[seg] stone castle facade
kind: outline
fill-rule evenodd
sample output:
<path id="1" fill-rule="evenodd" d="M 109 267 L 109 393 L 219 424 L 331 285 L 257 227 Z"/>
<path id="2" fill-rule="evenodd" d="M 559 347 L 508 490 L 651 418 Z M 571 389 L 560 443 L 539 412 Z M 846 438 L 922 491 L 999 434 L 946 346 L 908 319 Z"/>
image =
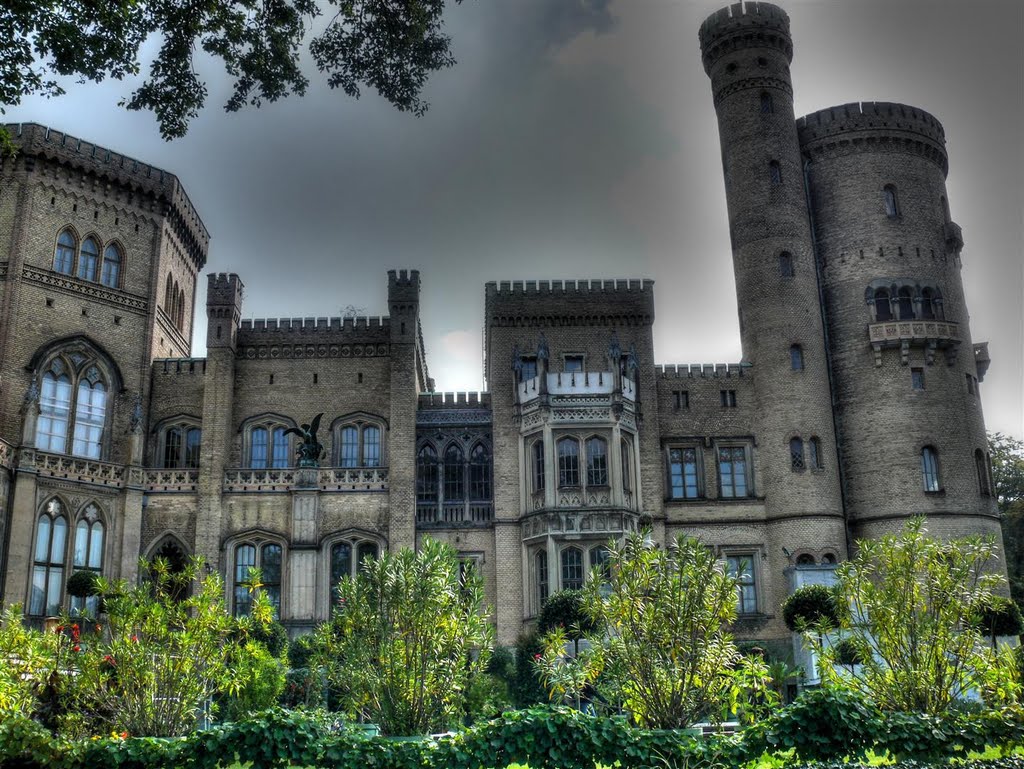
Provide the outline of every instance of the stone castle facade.
<path id="1" fill-rule="evenodd" d="M 920 109 L 889 103 L 846 104 L 795 119 L 789 66 L 793 49 L 786 13 L 764 2 L 721 9 L 701 25 L 700 43 L 719 121 L 744 359 L 731 365 L 658 365 L 651 337 L 655 306 L 652 281 L 540 281 L 485 285 L 485 366 L 488 394 L 434 394 L 420 330 L 420 277 L 416 271 L 389 271 L 387 316 L 242 320 L 243 282 L 236 274 L 210 274 L 206 282 L 207 356 L 190 358 L 191 325 L 210 238 L 176 176 L 35 123 L 10 126 L 20 153 L 0 163 L 0 582 L 4 603 L 18 602 L 37 620 L 87 602 L 66 595 L 68 575 L 85 568 L 112 578 L 138 578 L 137 558 L 199 556 L 225 577 L 228 604 L 237 613 L 248 609 L 247 569 L 258 565 L 282 619 L 295 634 L 330 616 L 332 586 L 366 557 L 433 537 L 448 541 L 482 573 L 502 644 L 511 644 L 550 593 L 590 580 L 609 539 L 648 526 L 659 543 L 683 531 L 712 546 L 739 581 L 737 637 L 787 642 L 779 606 L 796 585 L 826 580 L 857 539 L 895 530 L 911 515 L 927 514 L 931 531 L 950 537 L 975 531 L 999 537 L 978 385 L 988 364 L 985 344 L 972 344 L 960 275 L 962 239 L 946 201 L 947 156 L 940 122 Z M 320 468 L 296 468 L 297 427 L 322 412 Z"/>

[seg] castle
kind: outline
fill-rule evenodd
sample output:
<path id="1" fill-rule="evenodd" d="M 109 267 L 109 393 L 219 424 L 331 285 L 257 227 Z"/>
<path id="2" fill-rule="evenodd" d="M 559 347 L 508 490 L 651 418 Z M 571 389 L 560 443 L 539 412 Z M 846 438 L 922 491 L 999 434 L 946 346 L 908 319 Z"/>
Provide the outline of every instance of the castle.
<path id="1" fill-rule="evenodd" d="M 895 531 L 912 515 L 927 514 L 931 531 L 947 538 L 976 532 L 1000 536 L 978 386 L 989 363 L 985 344 L 972 344 L 960 275 L 962 238 L 945 199 L 946 153 L 941 123 L 921 109 L 890 103 L 845 104 L 795 119 L 789 66 L 793 51 L 786 12 L 765 2 L 728 6 L 705 20 L 698 35 L 720 129 L 744 360 L 729 365 L 657 365 L 652 340 L 655 305 L 651 280 L 489 282 L 485 288 L 485 370 L 489 393 L 434 394 L 419 327 L 420 275 L 415 271 L 389 271 L 387 316 L 242 320 L 243 282 L 236 274 L 210 274 L 206 283 L 207 356 L 190 358 L 192 319 L 210 238 L 176 176 L 36 123 L 9 126 L 20 153 L 0 160 L 0 593 L 38 623 L 65 607 L 88 612 L 90 599 L 67 595 L 68 576 L 80 570 L 137 580 L 137 558 L 200 556 L 225 578 L 227 605 L 238 614 L 249 610 L 248 569 L 257 566 L 282 621 L 297 635 L 331 615 L 333 584 L 382 550 L 416 545 L 425 535 L 447 541 L 483 576 L 501 644 L 511 645 L 550 594 L 596 577 L 608 539 L 647 527 L 662 544 L 682 531 L 709 544 L 738 581 L 736 636 L 785 645 L 791 640 L 779 614 L 782 600 L 799 585 L 826 581 L 857 540 Z M 300 425 L 322 413 L 319 438 L 326 448 L 318 467 L 296 467 Z"/>

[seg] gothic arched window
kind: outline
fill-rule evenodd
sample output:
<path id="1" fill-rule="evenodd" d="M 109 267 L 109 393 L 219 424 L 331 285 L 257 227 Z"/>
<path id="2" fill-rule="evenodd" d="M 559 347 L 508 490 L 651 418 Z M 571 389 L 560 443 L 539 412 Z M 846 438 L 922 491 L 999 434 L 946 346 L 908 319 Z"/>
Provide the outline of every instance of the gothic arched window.
<path id="1" fill-rule="evenodd" d="M 72 437 L 70 451 L 73 455 L 99 460 L 103 454 L 104 439 L 107 430 L 109 386 L 99 366 L 78 351 L 67 355 L 59 355 L 51 360 L 41 378 L 38 416 L 36 426 L 36 447 L 43 451 L 62 453 L 68 452 L 68 437 Z"/>
<path id="2" fill-rule="evenodd" d="M 913 299 L 910 287 L 905 286 L 898 289 L 897 296 L 898 311 L 900 320 L 909 320 L 915 317 L 913 305 Z"/>
<path id="3" fill-rule="evenodd" d="M 545 490 L 545 469 L 544 442 L 542 438 L 539 438 L 532 443 L 533 473 L 533 492 L 539 492 Z"/>
<path id="4" fill-rule="evenodd" d="M 105 541 L 105 528 L 100 516 L 99 509 L 90 503 L 76 522 L 73 551 L 72 566 L 73 571 L 89 571 L 98 576 L 102 575 L 104 545 Z M 99 596 L 82 597 L 71 596 L 71 610 L 74 615 L 84 613 L 93 618 L 97 617 L 99 605 Z"/>
<path id="5" fill-rule="evenodd" d="M 444 498 L 446 502 L 455 502 L 464 501 L 466 497 L 464 478 L 464 454 L 460 446 L 453 443 L 446 448 L 444 456 Z"/>
<path id="6" fill-rule="evenodd" d="M 820 441 L 818 437 L 814 436 L 809 439 L 807 446 L 808 452 L 808 466 L 812 469 L 823 469 L 823 464 Z"/>
<path id="7" fill-rule="evenodd" d="M 941 490 L 938 460 L 938 451 L 932 446 L 924 446 L 921 452 L 921 463 L 923 487 L 925 492 L 937 492 Z"/>
<path id="8" fill-rule="evenodd" d="M 469 499 L 475 501 L 490 500 L 492 496 L 491 487 L 491 459 L 486 447 L 479 442 L 474 445 L 470 455 Z"/>
<path id="9" fill-rule="evenodd" d="M 762 92 L 760 95 L 760 110 L 761 114 L 770 114 L 774 112 L 772 95 L 767 92 Z"/>
<path id="10" fill-rule="evenodd" d="M 561 552 L 560 558 L 561 564 L 561 590 L 578 590 L 583 588 L 585 575 L 583 565 L 583 551 L 576 547 L 566 547 Z"/>
<path id="11" fill-rule="evenodd" d="M 64 274 L 70 275 L 73 273 L 75 256 L 77 249 L 77 241 L 72 231 L 66 228 L 59 234 L 55 250 L 53 267 L 54 271 Z"/>
<path id="12" fill-rule="evenodd" d="M 329 564 L 330 570 L 329 583 L 330 587 L 329 596 L 331 615 L 339 609 L 339 583 L 344 579 L 355 579 L 366 562 L 379 557 L 380 545 L 376 542 L 357 536 L 345 536 L 345 538 L 334 542 L 330 545 L 329 556 Z"/>
<path id="13" fill-rule="evenodd" d="M 121 249 L 115 244 L 111 244 L 106 247 L 102 264 L 101 281 L 106 286 L 115 288 L 119 287 L 122 259 Z"/>
<path id="14" fill-rule="evenodd" d="M 897 192 L 895 186 L 891 185 L 886 185 L 883 189 L 884 200 L 886 215 L 890 218 L 897 218 L 900 213 L 898 203 Z"/>
<path id="15" fill-rule="evenodd" d="M 794 437 L 789 442 L 791 462 L 791 468 L 794 472 L 803 471 L 805 467 L 804 446 L 802 438 Z"/>
<path id="16" fill-rule="evenodd" d="M 61 609 L 64 581 L 68 525 L 61 503 L 54 498 L 45 507 L 37 519 L 32 578 L 28 613 L 32 616 L 53 616 L 59 613 Z"/>
<path id="17" fill-rule="evenodd" d="M 349 415 L 338 420 L 331 426 L 334 437 L 335 466 L 346 468 L 365 467 L 380 467 L 383 463 L 382 421 L 375 417 L 359 415 L 355 416 Z"/>
<path id="18" fill-rule="evenodd" d="M 587 486 L 603 486 L 608 485 L 608 468 L 607 443 L 602 437 L 591 437 L 586 440 L 587 468 Z"/>
<path id="19" fill-rule="evenodd" d="M 417 503 L 436 504 L 438 500 L 439 490 L 439 478 L 438 457 L 436 451 L 432 445 L 428 443 L 422 446 L 417 455 Z"/>
<path id="20" fill-rule="evenodd" d="M 91 237 L 87 237 L 82 243 L 79 258 L 78 269 L 77 276 L 81 279 L 95 282 L 97 279 L 97 274 L 99 258 L 99 247 L 95 239 Z"/>
<path id="21" fill-rule="evenodd" d="M 268 416 L 252 418 L 244 427 L 245 449 L 244 454 L 248 461 L 248 467 L 254 469 L 277 469 L 292 467 L 292 454 L 290 437 L 286 430 L 293 425 L 287 424 L 282 417 Z"/>
<path id="22" fill-rule="evenodd" d="M 251 611 L 253 598 L 256 590 L 260 590 L 269 598 L 274 610 L 275 619 L 280 616 L 281 598 L 283 547 L 275 542 L 243 542 L 236 545 L 233 550 L 233 612 L 236 617 L 248 615 Z M 250 569 L 260 569 L 260 582 L 258 588 L 250 582 Z"/>
<path id="23" fill-rule="evenodd" d="M 548 555 L 546 550 L 537 550 L 534 555 L 534 563 L 537 592 L 537 606 L 538 612 L 548 598 L 550 589 L 548 562 Z"/>

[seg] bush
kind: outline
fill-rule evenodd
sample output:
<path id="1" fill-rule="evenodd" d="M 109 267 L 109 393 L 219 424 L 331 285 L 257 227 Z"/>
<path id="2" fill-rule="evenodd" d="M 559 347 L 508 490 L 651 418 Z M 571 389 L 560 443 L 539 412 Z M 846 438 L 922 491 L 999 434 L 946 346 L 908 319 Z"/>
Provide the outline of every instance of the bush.
<path id="1" fill-rule="evenodd" d="M 312 634 L 306 634 L 298 637 L 289 644 L 287 654 L 289 664 L 292 669 L 300 669 L 309 667 L 311 659 L 315 652 L 315 636 Z"/>
<path id="2" fill-rule="evenodd" d="M 599 629 L 596 621 L 585 609 L 582 590 L 564 590 L 553 593 L 545 600 L 539 615 L 537 625 L 539 634 L 544 634 L 561 627 L 570 639 L 577 640 L 593 633 Z"/>
<path id="3" fill-rule="evenodd" d="M 227 721 L 237 721 L 259 711 L 263 711 L 276 705 L 285 688 L 285 665 L 261 644 L 255 641 L 249 641 L 233 650 L 229 663 L 234 668 L 245 672 L 244 676 L 237 676 L 232 687 L 221 701 L 220 719 Z"/>
<path id="4" fill-rule="evenodd" d="M 465 694 L 470 681 L 487 665 L 495 631 L 484 613 L 482 580 L 471 570 L 462 576 L 456 551 L 448 545 L 426 538 L 418 552 L 406 548 L 366 562 L 357 577 L 341 579 L 338 590 L 341 607 L 332 622 L 317 629 L 315 665 L 323 668 L 344 712 L 356 719 L 367 717 L 389 735 L 411 735 L 442 731 L 461 722 L 465 713 Z"/>
<path id="5" fill-rule="evenodd" d="M 257 622 L 248 630 L 248 639 L 259 644 L 264 648 L 274 657 L 280 659 L 286 656 L 289 646 L 289 638 L 287 630 L 280 622 L 273 620 L 265 623 Z"/>
<path id="6" fill-rule="evenodd" d="M 983 606 L 979 612 L 978 625 L 983 634 L 992 638 L 992 643 L 995 644 L 997 636 L 1019 636 L 1024 628 L 1024 620 L 1016 603 L 1005 597 L 993 596 L 987 605 Z"/>
<path id="7" fill-rule="evenodd" d="M 793 632 L 799 632 L 819 626 L 834 627 L 838 621 L 838 616 L 834 590 L 823 585 L 806 585 L 793 592 L 785 601 L 782 607 L 783 619 L 788 629 Z"/>
<path id="8" fill-rule="evenodd" d="M 486 672 L 482 672 L 471 679 L 466 693 L 466 714 L 468 723 L 492 719 L 513 708 L 513 704 L 508 686 L 502 678 Z"/>
<path id="9" fill-rule="evenodd" d="M 69 595 L 81 598 L 95 596 L 101 594 L 97 584 L 98 574 L 88 570 L 79 570 L 72 573 L 67 581 L 66 590 Z"/>
<path id="10" fill-rule="evenodd" d="M 863 660 L 860 648 L 848 638 L 843 638 L 832 644 L 833 656 L 833 660 L 835 664 L 849 666 L 862 664 Z"/>
<path id="11" fill-rule="evenodd" d="M 540 671 L 534 663 L 541 656 L 543 649 L 541 637 L 533 632 L 527 632 L 519 636 L 516 642 L 515 653 L 515 678 L 510 684 L 510 692 L 514 702 L 518 708 L 526 708 L 539 704 L 545 704 L 549 702 L 549 697 L 540 678 Z"/>

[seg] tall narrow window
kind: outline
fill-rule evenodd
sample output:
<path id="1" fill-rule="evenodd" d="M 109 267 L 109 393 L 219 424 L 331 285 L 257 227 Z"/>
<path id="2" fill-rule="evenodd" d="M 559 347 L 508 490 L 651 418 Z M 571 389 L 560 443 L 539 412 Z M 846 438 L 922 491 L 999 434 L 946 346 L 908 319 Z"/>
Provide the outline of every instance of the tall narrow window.
<path id="1" fill-rule="evenodd" d="M 537 365 L 537 359 L 533 356 L 529 356 L 521 358 L 522 368 L 520 374 L 520 381 L 525 382 L 530 380 L 536 377 L 538 372 Z"/>
<path id="2" fill-rule="evenodd" d="M 444 497 L 446 502 L 465 501 L 464 463 L 464 454 L 461 448 L 455 444 L 450 444 L 445 451 L 444 460 Z"/>
<path id="3" fill-rule="evenodd" d="M 883 288 L 879 288 L 874 291 L 874 297 L 875 321 L 888 321 L 892 319 L 892 315 L 889 291 Z"/>
<path id="4" fill-rule="evenodd" d="M 235 616 L 244 616 L 250 614 L 252 601 L 252 594 L 250 590 L 249 571 L 256 566 L 256 548 L 248 543 L 236 547 L 235 554 L 234 585 L 233 589 L 234 597 L 233 607 Z"/>
<path id="5" fill-rule="evenodd" d="M 99 510 L 91 504 L 76 524 L 72 564 L 74 571 L 89 571 L 98 576 L 102 573 L 104 539 L 104 526 L 99 517 Z M 71 596 L 71 612 L 77 614 L 85 613 L 94 618 L 98 615 L 99 596 L 91 596 L 85 597 Z"/>
<path id="6" fill-rule="evenodd" d="M 628 438 L 622 438 L 620 442 L 620 458 L 622 470 L 622 487 L 624 491 L 630 491 L 632 488 L 632 468 L 630 444 Z"/>
<path id="7" fill-rule="evenodd" d="M 290 466 L 289 445 L 289 439 L 285 427 L 275 427 L 272 432 L 272 462 L 271 466 L 274 468 L 286 468 Z"/>
<path id="8" fill-rule="evenodd" d="M 477 443 L 473 448 L 470 454 L 470 501 L 481 501 L 490 500 L 492 496 L 491 487 L 491 462 L 489 453 L 483 443 Z"/>
<path id="9" fill-rule="evenodd" d="M 339 607 L 339 583 L 346 578 L 352 578 L 352 568 L 353 564 L 352 551 L 352 544 L 348 541 L 335 543 L 330 549 L 330 606 L 332 615 Z"/>
<path id="10" fill-rule="evenodd" d="M 779 256 L 779 266 L 780 276 L 784 278 L 791 278 L 795 275 L 792 256 L 790 252 L 782 252 Z"/>
<path id="11" fill-rule="evenodd" d="M 737 595 L 737 614 L 757 614 L 757 597 L 756 584 L 753 566 L 753 554 L 744 554 L 742 555 L 728 555 L 726 561 L 726 573 L 736 581 Z"/>
<path id="12" fill-rule="evenodd" d="M 800 345 L 795 344 L 790 347 L 791 369 L 794 371 L 802 371 L 804 368 L 804 361 L 802 349 Z"/>
<path id="13" fill-rule="evenodd" d="M 748 484 L 746 450 L 743 446 L 720 447 L 718 451 L 719 482 L 722 498 L 742 498 L 748 496 Z"/>
<path id="14" fill-rule="evenodd" d="M 773 186 L 780 185 L 782 182 L 781 166 L 777 161 L 773 160 L 769 163 L 769 173 L 770 181 Z"/>
<path id="15" fill-rule="evenodd" d="M 603 438 L 593 437 L 586 440 L 587 464 L 587 486 L 604 486 L 608 484 L 608 474 L 607 443 Z"/>
<path id="16" fill-rule="evenodd" d="M 975 462 L 979 485 L 979 491 L 982 496 L 991 496 L 991 489 L 989 483 L 989 477 L 986 456 L 979 448 L 974 454 Z"/>
<path id="17" fill-rule="evenodd" d="M 921 317 L 924 319 L 935 319 L 938 317 L 935 298 L 935 292 L 930 288 L 925 287 L 921 293 Z"/>
<path id="18" fill-rule="evenodd" d="M 539 550 L 534 555 L 537 586 L 538 608 L 541 608 L 548 597 L 549 593 L 548 558 L 546 550 Z"/>
<path id="19" fill-rule="evenodd" d="M 417 502 L 425 504 L 437 504 L 439 489 L 439 474 L 437 453 L 431 444 L 424 444 L 420 449 L 417 456 Z"/>
<path id="20" fill-rule="evenodd" d="M 925 389 L 925 381 L 924 368 L 911 368 L 912 389 L 922 391 Z"/>
<path id="21" fill-rule="evenodd" d="M 252 429 L 250 436 L 250 467 L 254 469 L 263 469 L 267 468 L 268 454 L 268 429 L 264 427 L 257 427 Z"/>
<path id="22" fill-rule="evenodd" d="M 886 185 L 883 189 L 884 202 L 886 214 L 889 218 L 897 218 L 899 215 L 899 209 L 896 188 L 892 185 Z"/>
<path id="23" fill-rule="evenodd" d="M 807 465 L 813 470 L 818 470 L 823 469 L 823 464 L 820 441 L 819 437 L 811 437 L 807 443 L 808 455 Z"/>
<path id="24" fill-rule="evenodd" d="M 573 547 L 567 547 L 561 551 L 561 589 L 566 590 L 578 590 L 582 588 L 584 583 L 583 554 L 579 548 Z"/>
<path id="25" fill-rule="evenodd" d="M 106 388 L 95 369 L 91 369 L 79 383 L 77 401 L 75 409 L 74 438 L 72 451 L 74 455 L 98 460 L 101 455 L 103 429 L 106 418 Z"/>
<path id="26" fill-rule="evenodd" d="M 610 554 L 608 549 L 605 545 L 600 545 L 590 549 L 589 554 L 590 563 L 589 566 L 591 572 L 598 572 L 593 576 L 602 582 L 607 582 L 609 575 L 609 563 Z"/>
<path id="27" fill-rule="evenodd" d="M 71 403 L 71 386 L 69 377 L 63 373 L 57 373 L 54 369 L 62 370 L 57 360 L 53 367 L 43 375 L 39 401 L 40 413 L 37 421 L 36 436 L 36 447 L 43 451 L 63 453 L 66 449 Z"/>
<path id="28" fill-rule="evenodd" d="M 544 444 L 542 439 L 536 439 L 532 445 L 533 467 L 533 491 L 538 492 L 545 490 L 545 467 Z"/>
<path id="29" fill-rule="evenodd" d="M 669 449 L 669 488 L 671 499 L 696 499 L 701 496 L 699 480 L 697 451 L 695 447 L 683 447 Z"/>
<path id="30" fill-rule="evenodd" d="M 89 237 L 84 240 L 81 247 L 78 268 L 78 277 L 85 280 L 93 281 L 97 281 L 97 270 L 99 258 L 99 248 L 96 242 L 93 238 Z"/>
<path id="31" fill-rule="evenodd" d="M 63 230 L 58 237 L 54 258 L 54 271 L 64 274 L 72 274 L 73 270 L 75 254 L 77 247 L 76 239 L 70 230 Z"/>
<path id="32" fill-rule="evenodd" d="M 340 466 L 346 468 L 357 467 L 359 461 L 358 457 L 359 449 L 358 428 L 355 426 L 346 426 L 341 431 L 341 449 Z"/>
<path id="33" fill-rule="evenodd" d="M 122 258 L 120 250 L 116 244 L 110 244 L 104 251 L 101 280 L 103 284 L 109 287 L 117 288 L 119 284 Z"/>
<path id="34" fill-rule="evenodd" d="M 937 450 L 931 446 L 925 446 L 921 452 L 921 462 L 923 486 L 925 492 L 937 492 L 941 489 L 939 476 L 938 455 Z"/>
<path id="35" fill-rule="evenodd" d="M 913 301 L 910 287 L 904 287 L 898 288 L 897 297 L 898 311 L 900 320 L 905 320 L 914 319 L 915 315 L 913 305 Z"/>
<path id="36" fill-rule="evenodd" d="M 194 469 L 199 467 L 201 446 L 201 429 L 193 427 L 186 430 L 185 435 L 184 467 Z"/>
<path id="37" fill-rule="evenodd" d="M 791 470 L 798 472 L 805 469 L 804 445 L 802 439 L 798 437 L 794 437 L 789 442 L 791 462 Z"/>
<path id="38" fill-rule="evenodd" d="M 557 443 L 557 449 L 559 476 L 559 488 L 580 486 L 579 445 L 575 438 L 562 438 Z"/>
<path id="39" fill-rule="evenodd" d="M 182 430 L 176 426 L 166 430 L 164 442 L 163 462 L 162 466 L 165 468 L 176 468 L 180 466 L 181 456 Z"/>
<path id="40" fill-rule="evenodd" d="M 36 538 L 34 554 L 32 582 L 29 605 L 29 614 L 33 616 L 54 616 L 60 612 L 64 580 L 65 551 L 67 539 L 67 520 L 63 514 L 61 504 L 56 500 L 52 500 L 37 520 Z"/>
<path id="41" fill-rule="evenodd" d="M 721 390 L 720 395 L 721 407 L 732 408 L 737 406 L 736 390 Z"/>
<path id="42" fill-rule="evenodd" d="M 773 100 L 771 94 L 763 91 L 760 95 L 760 110 L 761 114 L 770 114 L 774 112 L 773 105 Z"/>
<path id="43" fill-rule="evenodd" d="M 363 570 L 367 563 L 378 558 L 379 552 L 378 545 L 374 542 L 363 541 L 358 544 L 357 551 L 357 562 L 356 566 L 358 570 Z"/>
<path id="44" fill-rule="evenodd" d="M 260 567 L 261 571 L 261 590 L 269 599 L 273 607 L 275 619 L 280 616 L 281 598 L 281 572 L 282 550 L 281 546 L 277 544 L 264 544 L 261 549 Z"/>
<path id="45" fill-rule="evenodd" d="M 380 429 L 375 426 L 368 425 L 363 427 L 362 434 L 363 466 L 368 467 L 376 467 L 380 466 L 381 460 L 381 440 Z"/>

